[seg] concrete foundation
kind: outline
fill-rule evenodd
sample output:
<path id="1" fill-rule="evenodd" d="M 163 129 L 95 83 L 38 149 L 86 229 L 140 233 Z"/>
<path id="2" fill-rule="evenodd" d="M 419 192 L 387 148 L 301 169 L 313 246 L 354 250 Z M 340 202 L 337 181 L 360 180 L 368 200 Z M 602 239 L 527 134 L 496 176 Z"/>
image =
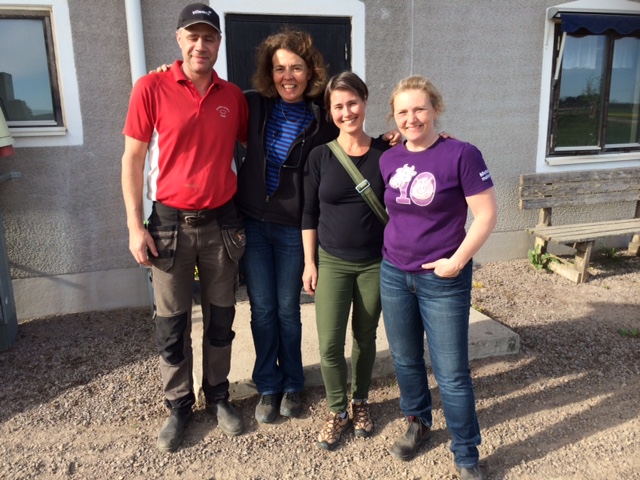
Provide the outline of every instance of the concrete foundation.
<path id="1" fill-rule="evenodd" d="M 250 307 L 245 292 L 239 292 L 234 329 L 236 336 L 234 340 L 230 376 L 229 380 L 231 384 L 230 391 L 232 399 L 243 398 L 257 394 L 251 378 L 255 357 L 250 325 Z M 519 336 L 508 328 L 472 309 L 470 317 L 470 334 L 469 347 L 470 359 L 479 359 L 488 357 L 515 354 L 519 352 L 520 341 Z M 323 385 L 320 368 L 314 305 L 307 296 L 303 294 L 301 307 L 302 325 L 302 353 L 306 386 Z M 194 385 L 197 392 L 201 392 L 202 364 L 202 314 L 199 306 L 194 306 L 192 317 L 192 336 L 194 355 Z M 387 341 L 384 324 L 381 318 L 377 338 L 377 359 L 374 369 L 374 377 L 382 376 L 393 372 L 393 364 Z M 348 333 L 345 348 L 348 363 L 350 367 L 351 337 Z M 428 349 L 425 356 L 429 364 Z M 201 393 L 198 401 L 203 402 Z"/>

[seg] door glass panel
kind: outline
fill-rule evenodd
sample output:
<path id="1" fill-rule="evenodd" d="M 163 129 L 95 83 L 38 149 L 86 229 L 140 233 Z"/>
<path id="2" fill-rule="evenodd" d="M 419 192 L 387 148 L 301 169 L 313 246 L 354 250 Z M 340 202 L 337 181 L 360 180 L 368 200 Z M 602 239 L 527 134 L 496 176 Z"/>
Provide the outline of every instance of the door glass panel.
<path id="1" fill-rule="evenodd" d="M 602 93 L 604 73 L 604 52 L 606 37 L 597 35 L 590 35 L 579 38 L 567 35 L 562 64 L 560 93 L 557 124 L 557 147 L 598 147 L 599 135 L 599 119 L 602 102 Z"/>

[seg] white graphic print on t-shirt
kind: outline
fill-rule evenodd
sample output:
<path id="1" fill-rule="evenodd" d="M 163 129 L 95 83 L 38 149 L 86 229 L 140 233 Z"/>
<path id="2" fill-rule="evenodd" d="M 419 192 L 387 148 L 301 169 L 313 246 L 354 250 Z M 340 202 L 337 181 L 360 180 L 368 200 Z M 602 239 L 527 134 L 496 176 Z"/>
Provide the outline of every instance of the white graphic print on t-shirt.
<path id="1" fill-rule="evenodd" d="M 419 206 L 427 206 L 432 202 L 436 191 L 436 180 L 432 173 L 427 172 L 417 173 L 414 166 L 409 167 L 407 163 L 404 166 L 397 169 L 395 174 L 390 178 L 389 187 L 400 190 L 400 195 L 396 199 L 397 203 L 407 205 L 413 203 Z"/>

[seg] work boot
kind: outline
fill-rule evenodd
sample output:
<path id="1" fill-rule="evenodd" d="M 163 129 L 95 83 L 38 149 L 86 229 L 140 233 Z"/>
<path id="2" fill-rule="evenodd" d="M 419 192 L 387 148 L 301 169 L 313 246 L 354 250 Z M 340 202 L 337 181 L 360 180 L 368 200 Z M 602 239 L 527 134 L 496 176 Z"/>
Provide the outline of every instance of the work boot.
<path id="1" fill-rule="evenodd" d="M 483 474 L 478 465 L 474 467 L 456 467 L 460 480 L 483 480 L 484 478 Z"/>
<path id="2" fill-rule="evenodd" d="M 216 416 L 219 428 L 227 435 L 236 436 L 241 434 L 243 430 L 243 421 L 239 414 L 231 404 L 226 399 L 218 402 L 208 404 L 207 409 L 211 414 Z"/>
<path id="3" fill-rule="evenodd" d="M 286 392 L 283 397 L 281 402 L 280 409 L 280 415 L 286 417 L 296 418 L 300 416 L 302 404 L 301 401 L 301 396 L 300 392 Z"/>
<path id="4" fill-rule="evenodd" d="M 182 441 L 183 435 L 192 413 L 191 406 L 179 409 L 171 409 L 169 417 L 165 422 L 159 432 L 157 442 L 157 449 L 163 452 L 172 452 L 176 451 Z"/>
<path id="5" fill-rule="evenodd" d="M 269 394 L 265 395 L 262 395 L 259 402 L 256 407 L 255 412 L 255 417 L 258 422 L 263 423 L 270 423 L 274 422 L 277 416 L 279 407 L 280 395 L 274 394 Z"/>
<path id="6" fill-rule="evenodd" d="M 429 436 L 430 430 L 428 426 L 423 423 L 420 419 L 414 416 L 409 416 L 407 419 L 409 423 L 409 427 L 404 435 L 396 440 L 390 450 L 391 455 L 398 459 L 406 461 L 413 459 L 422 444 L 426 442 Z"/>

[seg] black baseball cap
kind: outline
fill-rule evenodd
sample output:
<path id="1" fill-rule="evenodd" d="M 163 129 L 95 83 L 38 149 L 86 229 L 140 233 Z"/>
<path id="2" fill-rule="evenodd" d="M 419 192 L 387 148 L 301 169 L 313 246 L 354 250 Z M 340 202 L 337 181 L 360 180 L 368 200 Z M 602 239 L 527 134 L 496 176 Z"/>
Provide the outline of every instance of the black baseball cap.
<path id="1" fill-rule="evenodd" d="M 192 25 L 200 23 L 204 23 L 209 25 L 216 29 L 220 33 L 221 33 L 219 16 L 217 14 L 212 8 L 207 5 L 200 3 L 194 3 L 186 6 L 182 11 L 179 17 L 177 29 L 186 28 Z"/>

